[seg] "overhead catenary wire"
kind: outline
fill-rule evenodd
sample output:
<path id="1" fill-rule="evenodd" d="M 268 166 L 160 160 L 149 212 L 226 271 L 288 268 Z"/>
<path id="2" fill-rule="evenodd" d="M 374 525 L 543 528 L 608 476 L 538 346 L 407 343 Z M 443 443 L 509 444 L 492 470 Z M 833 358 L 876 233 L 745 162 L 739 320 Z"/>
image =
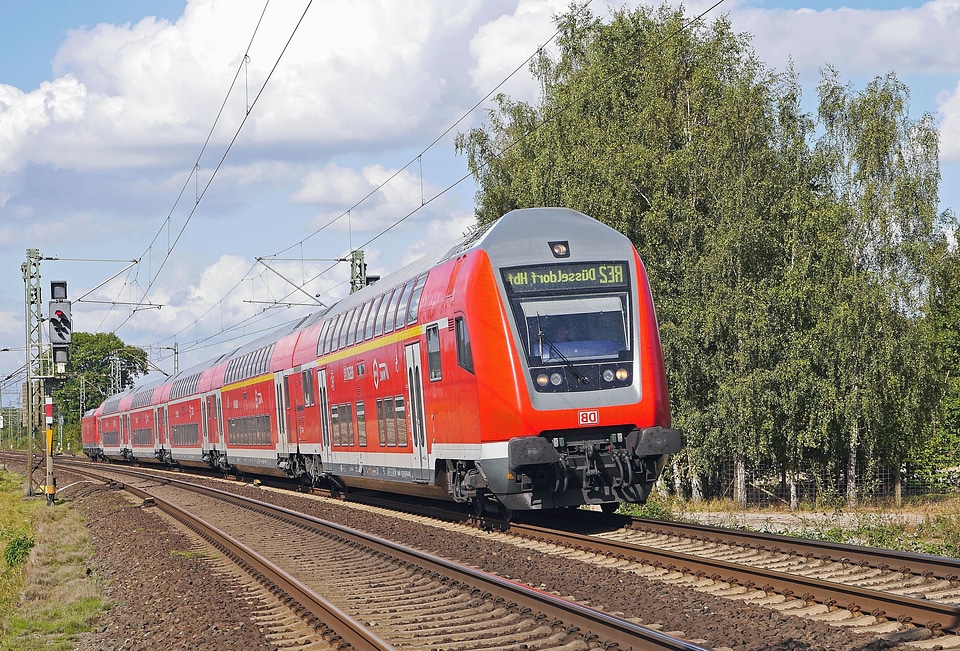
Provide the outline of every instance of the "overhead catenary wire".
<path id="1" fill-rule="evenodd" d="M 361 248 L 375 241 L 417 213 L 433 201 L 442 196 L 469 178 L 469 173 L 464 175 L 429 199 L 424 199 L 422 181 L 422 157 L 440 142 L 521 70 L 527 66 L 540 52 L 560 34 L 559 28 L 547 41 L 539 46 L 533 53 L 517 66 L 495 86 L 408 162 L 360 199 L 354 205 L 307 236 L 272 255 L 256 258 L 260 263 L 265 265 L 262 260 L 266 258 L 281 260 L 298 260 L 294 258 L 280 258 L 279 256 L 297 247 L 302 248 L 305 243 L 334 223 L 345 216 L 349 217 L 352 211 L 360 206 L 414 163 L 421 164 L 421 204 L 417 207 L 362 244 Z M 227 297 L 223 297 L 192 324 L 188 325 L 184 330 L 195 325 Z M 325 269 L 302 284 L 301 287 L 314 281 L 331 270 L 335 265 Z M 227 296 L 243 283 L 246 275 L 227 292 Z M 290 294 L 280 299 L 279 303 L 289 298 Z M 338 263 L 346 258 L 337 258 Z M 170 337 L 160 341 L 167 341 Z"/>
<path id="2" fill-rule="evenodd" d="M 223 100 L 189 175 L 185 180 L 169 212 L 140 259 L 148 255 L 162 234 L 167 232 L 167 245 L 165 254 L 158 269 L 151 276 L 149 283 L 142 295 L 143 300 L 154 285 L 193 216 L 202 198 L 197 185 L 197 194 L 195 203 L 174 241 L 170 243 L 170 230 L 173 212 L 179 204 L 192 178 L 198 179 L 197 170 L 223 114 L 241 73 L 245 68 L 246 62 L 249 58 L 249 53 L 265 16 L 270 0 L 266 0 L 243 56 Z M 306 14 L 312 4 L 310 0 L 266 79 L 253 103 L 255 104 L 269 80 Z M 240 125 L 208 182 L 204 188 L 204 192 L 209 187 L 249 116 L 253 106 L 249 104 Z M 135 310 L 113 330 L 118 330 L 128 322 Z M 109 309 L 97 330 L 101 329 L 109 315 Z"/>
<path id="3" fill-rule="evenodd" d="M 325 260 L 321 258 L 281 258 L 282 254 L 298 247 L 302 250 L 305 243 L 345 216 L 349 218 L 352 212 L 358 208 L 408 168 L 415 163 L 421 166 L 421 205 L 416 207 L 361 244 L 356 248 L 363 248 L 376 241 L 433 202 L 469 178 L 471 174 L 467 173 L 429 198 L 423 196 L 422 157 L 474 112 L 515 75 L 526 66 L 560 35 L 559 29 L 482 98 L 408 162 L 356 202 L 348 209 L 326 223 L 306 237 L 271 255 L 256 259 L 263 264 L 262 259 L 285 260 Z M 532 129 L 498 151 L 496 155 L 502 155 L 523 142 L 534 134 L 549 121 L 578 101 L 597 91 L 627 72 L 623 71 L 618 75 L 614 75 L 601 80 L 576 97 L 542 118 Z M 639 53 L 641 57 L 647 56 L 665 43 L 704 18 L 722 4 L 725 0 L 718 1 Z M 274 303 L 278 306 L 285 305 L 284 301 L 310 283 L 315 281 L 333 269 L 337 265 L 331 265 L 298 286 L 285 278 L 295 289 Z M 225 328 L 220 332 L 198 341 L 207 342 L 223 333 L 231 332 L 232 328 Z M 244 319 L 241 324 L 265 314 L 266 310 L 248 319 Z M 241 283 L 241 279 L 226 295 L 231 294 Z M 215 309 L 215 304 L 204 315 Z M 203 319 L 202 315 L 193 325 Z M 324 293 L 333 290 L 329 287 Z M 334 260 L 342 261 L 343 257 Z M 344 284 L 339 282 L 335 287 Z"/>

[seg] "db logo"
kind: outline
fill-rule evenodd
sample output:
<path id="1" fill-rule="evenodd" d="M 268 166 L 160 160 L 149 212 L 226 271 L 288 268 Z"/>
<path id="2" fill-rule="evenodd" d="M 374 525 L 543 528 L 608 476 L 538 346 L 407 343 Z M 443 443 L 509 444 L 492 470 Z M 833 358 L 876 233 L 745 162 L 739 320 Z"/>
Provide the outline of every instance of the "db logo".
<path id="1" fill-rule="evenodd" d="M 578 412 L 579 426 L 595 425 L 599 424 L 599 410 L 582 410 Z"/>

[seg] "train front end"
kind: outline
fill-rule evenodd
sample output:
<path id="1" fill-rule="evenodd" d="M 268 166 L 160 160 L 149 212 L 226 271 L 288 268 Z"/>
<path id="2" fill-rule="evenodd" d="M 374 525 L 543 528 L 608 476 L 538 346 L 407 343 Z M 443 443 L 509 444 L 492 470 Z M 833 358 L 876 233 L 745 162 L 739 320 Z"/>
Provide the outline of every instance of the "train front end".
<path id="1" fill-rule="evenodd" d="M 671 427 L 669 399 L 657 321 L 644 267 L 631 242 L 624 235 L 581 213 L 569 209 L 537 208 L 514 211 L 503 217 L 482 241 L 497 290 L 510 357 L 495 368 L 478 369 L 478 377 L 507 373 L 509 367 L 515 380 L 511 390 L 496 382 L 482 383 L 480 411 L 488 449 L 498 450 L 480 463 L 484 487 L 508 510 L 548 509 L 594 503 L 612 511 L 621 502 L 645 502 L 669 455 L 680 451 L 681 434 Z"/>

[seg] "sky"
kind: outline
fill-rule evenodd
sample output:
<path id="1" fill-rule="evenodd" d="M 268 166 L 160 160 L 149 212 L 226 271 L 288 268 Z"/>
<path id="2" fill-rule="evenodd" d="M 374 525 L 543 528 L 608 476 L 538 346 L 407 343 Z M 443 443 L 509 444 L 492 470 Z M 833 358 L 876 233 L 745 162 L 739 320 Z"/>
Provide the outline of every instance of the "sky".
<path id="1" fill-rule="evenodd" d="M 76 331 L 116 333 L 125 343 L 145 347 L 158 374 L 174 372 L 174 352 L 181 371 L 335 300 L 348 293 L 349 251 L 363 248 L 370 273 L 383 275 L 460 236 L 473 222 L 474 188 L 463 156 L 455 155 L 454 136 L 484 123 L 491 90 L 533 102 L 539 93 L 524 62 L 555 35 L 553 16 L 567 9 L 569 0 L 145 0 L 0 0 L 0 380 L 14 374 L 25 362 L 23 263 L 28 249 L 40 250 L 44 314 L 51 280 L 67 280 Z M 814 113 L 820 69 L 831 64 L 855 90 L 892 70 L 910 89 L 912 117 L 931 114 L 941 130 L 941 209 L 960 210 L 960 1 L 726 0 L 707 14 L 707 21 L 727 14 L 735 31 L 751 33 L 754 52 L 770 68 L 781 71 L 792 64 L 804 88 L 804 108 Z M 16 375 L 0 384 L 3 405 L 20 404 Z M 595 16 L 639 2 L 590 3 Z M 690 16 L 710 9 L 716 0 L 685 2 Z"/>

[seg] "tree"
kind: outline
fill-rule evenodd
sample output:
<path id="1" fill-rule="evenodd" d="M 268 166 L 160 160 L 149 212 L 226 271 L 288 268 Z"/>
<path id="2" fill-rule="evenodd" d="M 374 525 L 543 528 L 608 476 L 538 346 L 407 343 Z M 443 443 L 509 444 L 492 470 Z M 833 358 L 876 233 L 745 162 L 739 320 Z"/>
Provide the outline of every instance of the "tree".
<path id="1" fill-rule="evenodd" d="M 512 208 L 539 205 L 564 205 L 583 211 L 626 233 L 639 249 L 653 285 L 670 374 L 675 418 L 688 437 L 684 457 L 695 494 L 700 473 L 714 473 L 733 456 L 739 469 L 769 457 L 778 430 L 775 371 L 784 351 L 778 344 L 789 338 L 789 312 L 782 311 L 782 283 L 789 266 L 789 242 L 784 240 L 800 207 L 811 204 L 809 164 L 804 144 L 813 124 L 799 110 L 799 92 L 792 73 L 777 75 L 765 69 L 750 50 L 747 36 L 734 34 L 725 18 L 706 26 L 686 21 L 682 10 L 665 6 L 616 12 L 608 25 L 594 19 L 585 7 L 577 6 L 558 18 L 560 57 L 554 62 L 542 55 L 533 69 L 544 91 L 538 107 L 500 97 L 487 126 L 462 135 L 457 142 L 478 182 L 477 216 L 484 223 Z"/>
<path id="2" fill-rule="evenodd" d="M 565 205 L 594 216 L 629 236 L 644 259 L 658 308 L 675 421 L 685 431 L 687 446 L 674 460 L 674 479 L 686 481 L 695 496 L 728 463 L 737 468 L 737 498 L 743 499 L 746 467 L 773 464 L 791 480 L 791 504 L 797 504 L 796 477 L 804 467 L 845 467 L 848 502 L 857 502 L 857 481 L 879 463 L 898 468 L 903 457 L 928 448 L 946 373 L 937 344 L 940 324 L 960 330 L 960 317 L 949 299 L 945 230 L 949 215 L 936 213 L 939 176 L 936 129 L 930 116 L 909 120 L 907 89 L 891 73 L 856 94 L 828 67 L 819 88 L 819 123 L 801 111 L 796 74 L 770 72 L 754 56 L 746 36 L 734 34 L 725 18 L 706 25 L 685 20 L 682 10 L 665 6 L 615 12 L 607 25 L 594 18 L 583 4 L 556 18 L 560 31 L 556 61 L 542 53 L 531 68 L 543 91 L 537 106 L 499 96 L 485 126 L 460 135 L 456 142 L 477 182 L 477 218 L 483 224 L 516 207 Z M 948 393 L 949 415 L 960 421 L 960 388 Z"/>
<path id="3" fill-rule="evenodd" d="M 124 344 L 114 333 L 94 333 L 74 332 L 71 341 L 65 380 L 54 388 L 53 395 L 55 407 L 64 420 L 64 438 L 80 449 L 80 420 L 86 411 L 95 407 L 117 390 L 121 392 L 133 387 L 136 378 L 148 372 L 147 353 L 141 348 Z"/>
<path id="4" fill-rule="evenodd" d="M 832 309 L 820 325 L 822 374 L 833 379 L 836 431 L 847 450 L 846 491 L 848 506 L 856 505 L 858 466 L 862 452 L 874 450 L 874 457 L 898 464 L 904 453 L 918 444 L 935 411 L 936 353 L 924 337 L 921 323 L 944 242 L 945 216 L 937 213 L 939 175 L 938 136 L 932 116 L 926 115 L 915 121 L 909 118 L 909 91 L 892 73 L 872 81 L 859 94 L 842 84 L 835 68 L 825 68 L 820 86 L 820 116 L 825 132 L 816 147 L 824 162 L 824 182 L 835 197 L 846 251 L 830 293 Z"/>

